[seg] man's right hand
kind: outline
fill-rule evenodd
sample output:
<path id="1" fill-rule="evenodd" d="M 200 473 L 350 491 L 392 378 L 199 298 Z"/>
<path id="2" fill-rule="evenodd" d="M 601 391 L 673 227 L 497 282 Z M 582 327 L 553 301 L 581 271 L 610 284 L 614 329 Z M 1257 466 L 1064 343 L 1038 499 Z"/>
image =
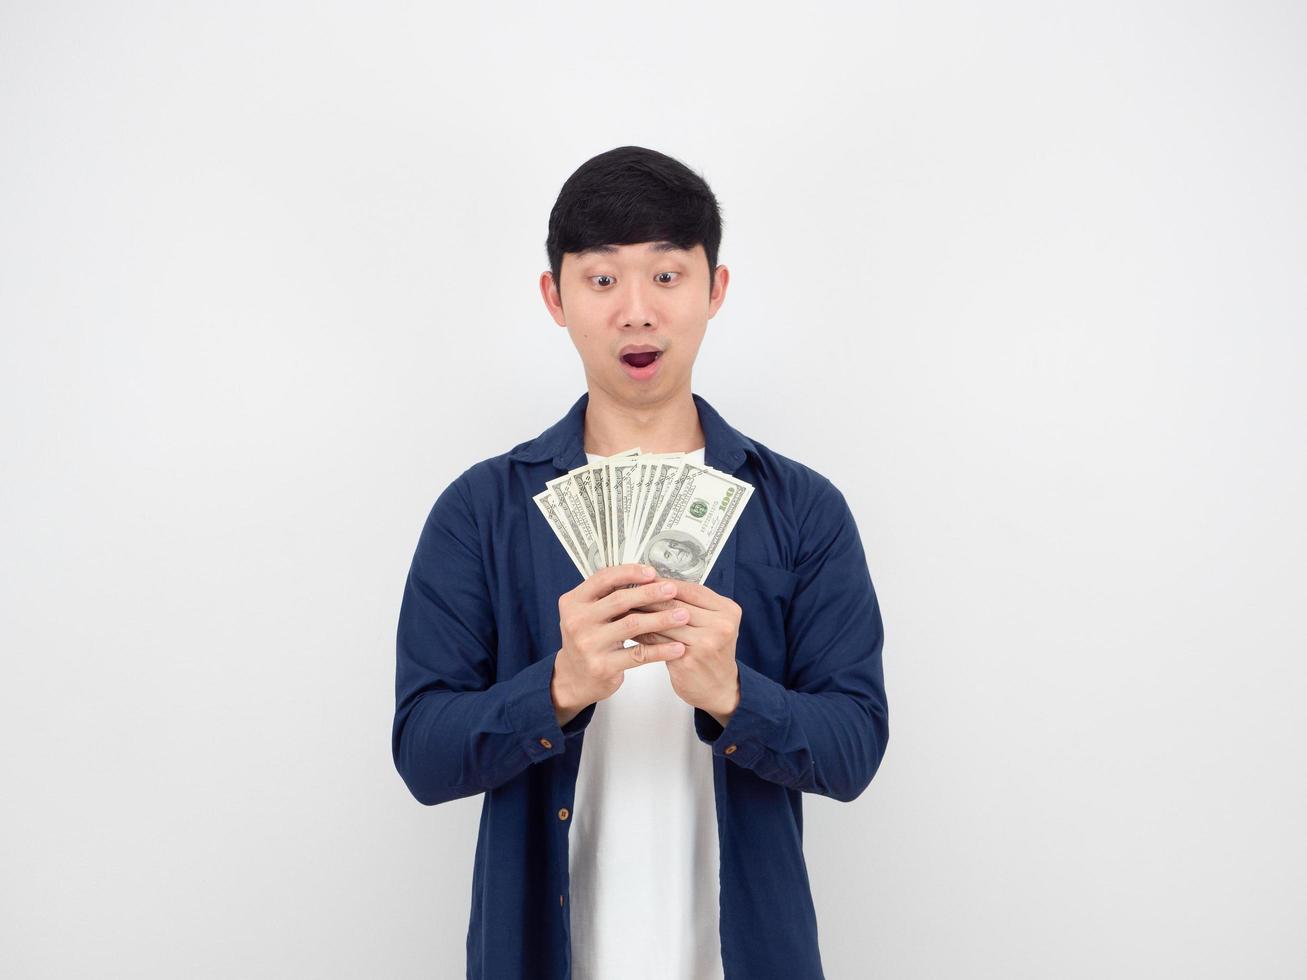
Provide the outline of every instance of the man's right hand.
<path id="1" fill-rule="evenodd" d="M 608 698 L 621 687 L 626 669 L 654 661 L 666 661 L 683 655 L 684 646 L 678 642 L 643 643 L 625 649 L 622 641 L 684 624 L 687 615 L 683 607 L 633 614 L 633 609 L 675 598 L 676 582 L 655 579 L 653 569 L 634 563 L 602 568 L 558 599 L 562 646 L 556 658 L 551 692 L 559 724 L 563 725 L 591 703 Z"/>

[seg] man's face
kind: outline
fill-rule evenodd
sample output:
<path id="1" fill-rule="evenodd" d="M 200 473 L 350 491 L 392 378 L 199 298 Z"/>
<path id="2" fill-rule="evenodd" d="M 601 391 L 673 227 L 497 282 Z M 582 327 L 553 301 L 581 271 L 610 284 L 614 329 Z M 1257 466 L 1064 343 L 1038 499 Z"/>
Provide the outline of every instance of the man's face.
<path id="1" fill-rule="evenodd" d="M 540 283 L 543 297 L 556 323 L 566 328 L 583 362 L 588 384 L 600 387 L 616 401 L 639 405 L 656 403 L 690 386 L 691 370 L 707 326 L 724 299 L 729 274 L 725 266 L 719 265 L 710 287 L 706 254 L 701 244 L 687 251 L 660 242 L 606 246 L 580 253 L 565 253 L 556 286 L 549 272 L 542 273 Z M 662 351 L 651 365 L 641 368 L 623 361 L 622 350 L 633 345 Z"/>

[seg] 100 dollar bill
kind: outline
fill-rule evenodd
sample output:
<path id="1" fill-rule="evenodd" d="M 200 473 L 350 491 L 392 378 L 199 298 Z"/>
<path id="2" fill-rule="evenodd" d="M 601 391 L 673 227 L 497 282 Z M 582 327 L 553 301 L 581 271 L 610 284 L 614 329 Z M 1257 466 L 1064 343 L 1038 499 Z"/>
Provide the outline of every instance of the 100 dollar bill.
<path id="1" fill-rule="evenodd" d="M 684 453 L 644 454 L 637 448 L 584 465 L 550 481 L 533 500 L 583 578 L 606 566 L 634 562 L 652 565 L 662 577 L 702 583 L 707 577 L 753 491 L 753 486 L 711 466 L 686 461 Z"/>
<path id="2" fill-rule="evenodd" d="M 665 500 L 637 545 L 634 560 L 654 567 L 660 577 L 703 583 L 715 563 L 753 492 L 753 486 L 713 468 L 683 461 L 675 475 Z"/>

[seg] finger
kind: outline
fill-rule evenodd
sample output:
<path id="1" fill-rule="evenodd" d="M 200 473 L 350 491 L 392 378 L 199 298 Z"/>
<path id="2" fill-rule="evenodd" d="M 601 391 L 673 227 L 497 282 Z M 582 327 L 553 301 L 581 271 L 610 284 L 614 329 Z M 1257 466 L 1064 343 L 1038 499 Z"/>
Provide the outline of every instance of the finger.
<path id="1" fill-rule="evenodd" d="M 676 641 L 681 642 L 688 647 L 693 646 L 694 638 L 692 630 L 687 627 L 674 628 L 665 626 L 661 631 L 640 634 L 632 638 L 636 642 L 644 643 L 649 642 L 671 642 Z"/>
<path id="2" fill-rule="evenodd" d="M 675 594 L 676 585 L 665 582 L 651 582 L 628 589 L 619 589 L 595 603 L 596 610 L 604 622 L 609 622 L 627 613 L 634 607 L 654 604 L 666 600 Z"/>
<path id="3" fill-rule="evenodd" d="M 653 613 L 680 608 L 686 610 L 689 614 L 689 618 L 679 625 L 697 626 L 701 627 L 707 625 L 715 614 L 710 611 L 689 604 L 678 596 L 661 601 L 632 607 L 630 613 Z"/>
<path id="4" fill-rule="evenodd" d="M 633 613 L 605 626 L 601 633 L 608 644 L 615 647 L 623 641 L 640 634 L 665 630 L 682 626 L 688 621 L 680 614 L 685 611 L 679 608 L 650 613 Z"/>
<path id="5" fill-rule="evenodd" d="M 637 563 L 629 563 L 600 569 L 576 587 L 575 594 L 585 602 L 593 602 L 606 596 L 625 585 L 646 583 L 653 580 L 655 573 L 651 567 Z"/>
<path id="6" fill-rule="evenodd" d="M 643 642 L 644 636 L 664 637 L 669 640 L 676 640 L 688 644 L 692 644 L 694 640 L 695 627 L 691 624 L 681 624 L 672 626 L 662 625 L 658 630 L 636 635 L 632 639 Z"/>
<path id="7" fill-rule="evenodd" d="M 673 608 L 676 603 L 675 597 L 661 601 L 648 603 L 632 607 L 629 611 L 636 612 L 653 612 Z"/>
<path id="8" fill-rule="evenodd" d="M 679 579 L 676 583 L 677 587 L 676 596 L 692 606 L 711 611 L 726 609 L 726 604 L 721 596 L 713 590 L 699 583 Z"/>
<path id="9" fill-rule="evenodd" d="M 684 644 L 675 641 L 650 643 L 642 642 L 636 646 L 624 649 L 623 653 L 633 662 L 629 666 L 635 666 L 656 661 L 665 661 L 675 659 L 683 655 L 685 649 Z"/>
<path id="10" fill-rule="evenodd" d="M 642 589 L 655 594 L 654 600 L 645 602 L 632 607 L 632 611 L 649 612 L 673 608 L 681 586 L 687 584 L 680 580 L 659 578 Z"/>

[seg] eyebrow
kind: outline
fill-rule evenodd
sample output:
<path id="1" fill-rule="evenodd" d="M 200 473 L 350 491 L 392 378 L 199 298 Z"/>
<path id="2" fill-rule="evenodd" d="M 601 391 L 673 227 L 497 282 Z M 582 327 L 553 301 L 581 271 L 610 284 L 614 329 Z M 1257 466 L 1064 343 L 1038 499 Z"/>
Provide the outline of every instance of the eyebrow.
<path id="1" fill-rule="evenodd" d="M 592 254 L 613 254 L 617 252 L 617 246 L 610 244 L 593 245 L 576 253 L 579 258 Z M 670 241 L 657 241 L 649 244 L 647 252 L 690 251 Z"/>

